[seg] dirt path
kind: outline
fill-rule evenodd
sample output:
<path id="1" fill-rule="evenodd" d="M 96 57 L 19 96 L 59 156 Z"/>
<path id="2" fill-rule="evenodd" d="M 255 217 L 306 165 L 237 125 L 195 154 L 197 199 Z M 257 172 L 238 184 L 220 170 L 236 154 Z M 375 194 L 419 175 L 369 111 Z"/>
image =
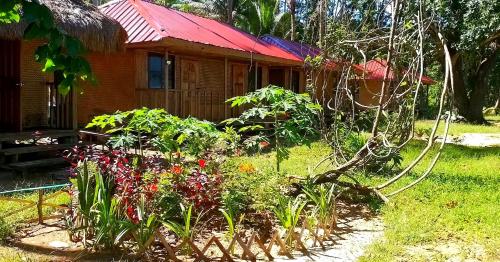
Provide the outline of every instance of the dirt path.
<path id="1" fill-rule="evenodd" d="M 490 133 L 465 133 L 459 136 L 451 136 L 446 139 L 446 143 L 455 144 L 464 146 L 475 147 L 496 147 L 500 146 L 500 134 Z M 435 140 L 438 142 L 442 141 L 441 136 Z"/>
<path id="2" fill-rule="evenodd" d="M 351 209 L 348 213 L 340 215 L 337 234 L 335 240 L 331 243 L 329 243 L 327 250 L 317 249 L 310 250 L 311 254 L 308 256 L 304 256 L 296 255 L 296 259 L 279 258 L 274 261 L 331 261 L 340 262 L 357 261 L 358 258 L 363 255 L 365 248 L 371 244 L 376 240 L 383 236 L 384 225 L 380 217 L 374 216 L 363 206 L 358 206 Z M 356 209 L 361 208 L 361 210 Z"/>

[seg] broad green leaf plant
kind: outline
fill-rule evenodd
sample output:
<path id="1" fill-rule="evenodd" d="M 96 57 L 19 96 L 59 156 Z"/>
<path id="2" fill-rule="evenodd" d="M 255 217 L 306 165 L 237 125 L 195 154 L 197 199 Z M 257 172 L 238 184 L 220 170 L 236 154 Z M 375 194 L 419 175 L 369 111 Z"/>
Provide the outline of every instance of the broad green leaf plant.
<path id="1" fill-rule="evenodd" d="M 61 71 L 63 78 L 58 87 L 59 92 L 64 95 L 68 93 L 72 88 L 76 87 L 77 81 L 82 80 L 86 80 L 95 81 L 90 65 L 84 58 L 85 50 L 81 41 L 75 38 L 70 36 L 56 26 L 54 17 L 50 9 L 36 0 L 29 1 L 25 0 L 2 0 L 0 3 L 0 25 L 14 23 L 18 23 L 22 20 L 26 21 L 28 25 L 24 33 L 24 38 L 28 40 L 40 39 L 46 41 L 46 43 L 38 47 L 35 52 L 35 60 L 43 65 L 42 72 L 50 72 Z"/>
<path id="2" fill-rule="evenodd" d="M 243 96 L 238 96 L 230 99 L 226 102 L 231 103 L 231 107 L 239 107 L 248 108 L 237 118 L 229 119 L 223 122 L 231 125 L 240 126 L 239 132 L 252 132 L 257 134 L 248 137 L 244 142 L 245 146 L 249 149 L 260 150 L 273 142 L 276 153 L 276 168 L 279 173 L 280 165 L 282 161 L 288 158 L 289 154 L 287 147 L 304 144 L 309 145 L 313 137 L 317 135 L 318 114 L 322 109 L 320 105 L 313 102 L 308 94 L 297 94 L 289 90 L 276 86 L 271 85 L 269 86 L 247 94 Z M 266 125 L 273 125 L 270 129 L 266 129 Z"/>
<path id="3" fill-rule="evenodd" d="M 110 115 L 107 114 L 95 117 L 85 128 L 96 128 L 107 133 L 112 135 L 109 141 L 111 147 L 128 149 L 135 148 L 139 148 L 141 156 L 145 147 L 152 148 L 166 154 L 170 154 L 175 152 L 184 151 L 194 156 L 199 156 L 215 145 L 218 140 L 225 139 L 224 133 L 216 129 L 215 125 L 211 122 L 199 120 L 191 117 L 184 119 L 168 114 L 164 109 L 153 109 L 144 108 L 123 112 L 118 111 Z"/>

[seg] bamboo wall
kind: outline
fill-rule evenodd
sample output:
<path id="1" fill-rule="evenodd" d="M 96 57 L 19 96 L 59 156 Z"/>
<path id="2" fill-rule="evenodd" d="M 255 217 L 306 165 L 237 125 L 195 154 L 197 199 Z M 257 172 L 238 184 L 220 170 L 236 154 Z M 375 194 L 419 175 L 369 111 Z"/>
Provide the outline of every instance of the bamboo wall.
<path id="1" fill-rule="evenodd" d="M 34 52 L 41 42 L 27 41 L 21 41 L 21 81 L 22 85 L 21 90 L 21 116 L 23 129 L 39 127 L 46 127 L 48 124 L 48 82 L 53 82 L 53 74 L 47 74 L 42 72 L 42 67 L 34 58 Z"/>
<path id="2" fill-rule="evenodd" d="M 77 97 L 77 107 L 78 125 L 83 126 L 91 120 L 95 116 L 107 113 L 112 113 L 118 110 L 124 111 L 136 108 L 135 101 L 135 92 L 134 87 L 136 82 L 135 67 L 135 58 L 132 51 L 122 52 L 123 53 L 108 54 L 94 53 L 90 54 L 86 57 L 91 65 L 93 73 L 97 79 L 96 86 L 89 82 L 84 82 L 80 84 L 81 89 Z"/>
<path id="3" fill-rule="evenodd" d="M 382 81 L 376 80 L 364 80 L 366 81 L 359 80 L 358 83 L 358 98 L 357 98 L 359 103 L 365 106 L 374 106 L 378 105 L 379 101 L 381 95 Z M 387 101 L 389 92 L 387 92 L 385 99 L 384 97 L 384 102 Z"/>

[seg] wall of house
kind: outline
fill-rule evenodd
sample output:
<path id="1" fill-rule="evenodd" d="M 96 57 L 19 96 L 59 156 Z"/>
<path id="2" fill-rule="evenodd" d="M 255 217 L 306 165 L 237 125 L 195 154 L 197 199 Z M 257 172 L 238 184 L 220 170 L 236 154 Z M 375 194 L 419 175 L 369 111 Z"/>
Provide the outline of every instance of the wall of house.
<path id="1" fill-rule="evenodd" d="M 382 81 L 374 80 L 364 80 L 366 81 L 359 80 L 358 83 L 358 89 L 359 87 L 358 96 L 358 102 L 363 105 L 367 106 L 371 106 L 378 105 L 379 101 L 381 95 Z"/>
<path id="2" fill-rule="evenodd" d="M 225 59 L 208 58 L 177 54 L 169 54 L 175 57 L 175 89 L 169 89 L 166 95 L 164 89 L 148 89 L 148 50 L 135 50 L 136 64 L 136 79 L 137 99 L 136 103 L 138 107 L 161 108 L 165 108 L 167 103 L 168 113 L 185 117 L 192 116 L 213 121 L 219 121 L 225 119 L 226 106 L 224 102 L 226 98 L 225 83 Z"/>
<path id="3" fill-rule="evenodd" d="M 333 71 L 318 70 L 320 71 L 309 72 L 309 75 L 311 83 L 315 88 L 313 98 L 322 105 L 325 106 L 333 97 L 335 93 L 335 89 L 337 84 L 337 76 L 335 72 Z"/>
<path id="4" fill-rule="evenodd" d="M 23 129 L 43 127 L 47 127 L 48 123 L 48 82 L 53 82 L 53 73 L 42 73 L 42 67 L 34 58 L 34 53 L 37 47 L 41 45 L 42 43 L 38 41 L 21 41 L 21 71 L 21 83 L 23 84 L 21 88 L 21 116 Z"/>
<path id="5" fill-rule="evenodd" d="M 88 82 L 81 83 L 81 92 L 77 96 L 77 107 L 78 125 L 81 126 L 89 122 L 94 116 L 106 113 L 111 113 L 120 110 L 122 111 L 136 108 L 135 87 L 136 78 L 135 69 L 135 57 L 132 51 L 110 54 L 94 53 L 87 55 L 87 59 L 91 65 L 93 73 L 97 79 L 97 84 L 94 85 Z"/>
<path id="6" fill-rule="evenodd" d="M 165 89 L 148 89 L 148 53 L 161 54 L 165 52 L 160 49 L 140 49 L 132 50 L 135 60 L 135 107 L 166 108 L 169 113 L 183 117 L 191 116 L 212 121 L 219 121 L 238 114 L 239 110 L 231 109 L 225 100 L 235 95 L 243 95 L 248 89 L 249 78 L 256 76 L 248 74 L 250 62 L 235 61 L 228 58 L 226 70 L 225 58 L 220 58 L 197 56 L 180 52 L 168 53 L 175 58 L 175 88 L 165 92 Z M 264 63 L 259 63 L 259 67 L 262 68 L 261 82 L 262 86 L 267 86 L 270 80 L 269 65 Z M 285 74 L 285 89 L 289 86 L 290 79 L 289 75 L 290 67 L 283 67 Z M 301 72 L 301 90 L 305 90 L 305 79 L 304 72 Z"/>

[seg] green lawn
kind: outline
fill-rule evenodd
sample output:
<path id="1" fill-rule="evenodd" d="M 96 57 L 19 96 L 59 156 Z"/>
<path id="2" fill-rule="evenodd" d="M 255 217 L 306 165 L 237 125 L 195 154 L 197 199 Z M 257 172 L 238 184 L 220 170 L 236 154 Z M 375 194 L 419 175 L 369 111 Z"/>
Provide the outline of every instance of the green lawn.
<path id="1" fill-rule="evenodd" d="M 462 123 L 452 123 L 450 126 L 449 135 L 458 136 L 464 133 L 500 133 L 500 116 L 490 116 L 486 117 L 490 124 L 488 125 L 477 125 Z M 418 120 L 416 123 L 416 129 L 432 129 L 435 120 Z M 442 122 L 438 129 L 438 135 L 441 135 L 444 129 L 444 123 Z"/>
<path id="2" fill-rule="evenodd" d="M 0 219 L 0 242 L 12 233 L 16 231 L 24 222 L 37 218 L 37 210 L 35 206 L 30 208 L 16 213 L 4 219 Z M 0 200 L 0 216 L 9 212 L 15 210 L 19 209 L 25 205 L 15 202 Z M 48 203 L 59 204 L 65 204 L 69 203 L 69 195 L 64 193 L 59 195 L 54 198 L 47 201 Z M 28 194 L 12 196 L 12 197 L 34 201 L 36 201 L 38 197 L 38 193 L 30 193 Z M 44 207 L 43 210 L 45 215 L 51 214 L 55 209 L 51 207 Z"/>
<path id="3" fill-rule="evenodd" d="M 441 159 L 428 179 L 417 186 L 392 198 L 388 205 L 384 205 L 376 211 L 380 213 L 386 225 L 385 238 L 369 248 L 362 261 L 393 261 L 397 259 L 404 261 L 415 261 L 430 259 L 406 251 L 410 248 L 426 245 L 436 246 L 446 243 L 453 243 L 460 246 L 461 255 L 465 257 L 475 244 L 484 249 L 487 257 L 492 258 L 500 256 L 500 227 L 497 222 L 500 215 L 500 148 L 473 149 L 460 146 L 447 145 Z M 288 175 L 299 176 L 305 176 L 312 167 L 324 156 L 328 154 L 329 149 L 324 143 L 316 142 L 310 150 L 306 147 L 296 147 L 291 149 L 291 158 L 283 162 L 283 169 Z M 274 153 L 253 157 L 238 158 L 237 162 L 251 162 L 262 171 L 269 170 L 274 166 Z M 403 154 L 406 163 L 417 155 L 424 146 L 422 142 L 413 142 Z M 411 181 L 425 169 L 429 159 L 425 159 L 410 176 L 403 180 L 388 191 Z M 360 175 L 359 179 L 369 184 L 376 184 L 386 179 L 379 176 L 369 177 Z M 442 260 L 446 257 L 431 257 L 432 260 Z"/>

